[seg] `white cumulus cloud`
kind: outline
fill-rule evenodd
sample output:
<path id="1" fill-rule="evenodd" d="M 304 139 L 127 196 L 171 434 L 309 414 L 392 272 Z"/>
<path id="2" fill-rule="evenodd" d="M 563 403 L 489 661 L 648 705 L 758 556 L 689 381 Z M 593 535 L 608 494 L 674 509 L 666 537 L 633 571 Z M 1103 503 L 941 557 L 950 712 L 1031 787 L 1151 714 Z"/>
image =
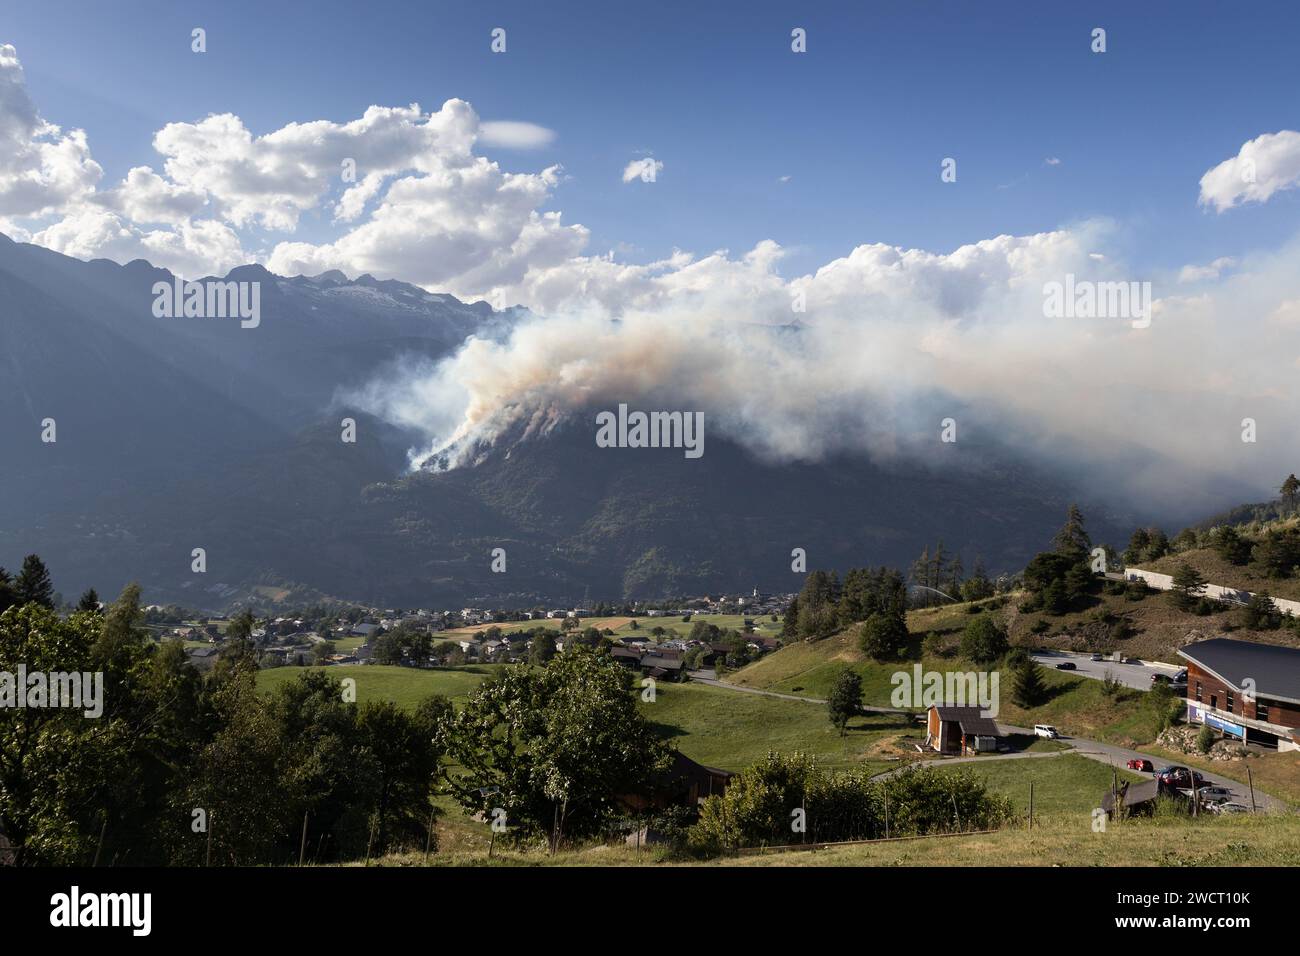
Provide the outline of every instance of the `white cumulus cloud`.
<path id="1" fill-rule="evenodd" d="M 1212 207 L 1219 213 L 1248 202 L 1264 202 L 1279 191 L 1294 188 L 1300 183 L 1300 132 L 1283 130 L 1276 133 L 1263 134 L 1243 144 L 1237 154 L 1207 171 L 1200 180 L 1200 204 Z"/>

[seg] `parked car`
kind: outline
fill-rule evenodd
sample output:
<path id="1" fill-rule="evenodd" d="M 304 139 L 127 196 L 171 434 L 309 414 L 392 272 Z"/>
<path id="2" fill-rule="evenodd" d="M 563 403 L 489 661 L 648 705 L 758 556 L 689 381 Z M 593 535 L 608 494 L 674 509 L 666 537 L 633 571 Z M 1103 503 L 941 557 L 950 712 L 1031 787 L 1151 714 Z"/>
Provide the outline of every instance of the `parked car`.
<path id="1" fill-rule="evenodd" d="M 1133 657 L 1124 658 L 1123 663 L 1128 664 L 1137 665 L 1142 663 L 1140 659 Z"/>
<path id="2" fill-rule="evenodd" d="M 1059 737 L 1059 732 L 1053 725 L 1038 724 L 1034 726 L 1034 735 L 1050 739 L 1055 739 Z"/>
<path id="3" fill-rule="evenodd" d="M 1153 764 L 1150 760 L 1142 758 L 1133 758 L 1128 760 L 1126 765 L 1128 769 L 1148 773 L 1154 772 Z"/>
<path id="4" fill-rule="evenodd" d="M 1215 786 L 1209 786 L 1197 789 L 1197 794 L 1203 802 L 1208 804 L 1212 803 L 1231 802 L 1234 796 L 1227 788 Z"/>
<path id="5" fill-rule="evenodd" d="M 1249 812 L 1249 808 L 1241 804 L 1233 802 L 1222 802 L 1210 804 L 1207 808 L 1214 812 L 1223 813 L 1242 813 Z"/>
<path id="6" fill-rule="evenodd" d="M 1173 766 L 1165 769 L 1156 775 L 1163 785 L 1180 789 L 1192 787 L 1194 781 L 1197 789 L 1206 784 L 1204 778 L 1199 772 L 1194 772 L 1185 767 L 1179 766 Z"/>
<path id="7" fill-rule="evenodd" d="M 1076 670 L 1076 664 L 1069 661 L 1057 663 L 1056 669 L 1061 670 Z"/>
<path id="8" fill-rule="evenodd" d="M 1095 653 L 1091 655 L 1090 660 L 1094 662 L 1101 662 L 1105 660 L 1104 656 L 1099 653 Z"/>

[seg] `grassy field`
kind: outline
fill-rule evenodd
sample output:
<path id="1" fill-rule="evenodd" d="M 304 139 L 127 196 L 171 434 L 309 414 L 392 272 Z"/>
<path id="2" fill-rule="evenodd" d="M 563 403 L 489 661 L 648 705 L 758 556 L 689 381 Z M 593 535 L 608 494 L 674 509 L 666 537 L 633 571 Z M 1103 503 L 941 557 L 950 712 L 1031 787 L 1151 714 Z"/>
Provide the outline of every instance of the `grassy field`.
<path id="1" fill-rule="evenodd" d="M 1026 758 L 998 759 L 940 767 L 945 772 L 967 768 L 983 780 L 991 791 L 1009 797 L 1020 811 L 1028 812 L 1030 783 L 1034 785 L 1034 807 L 1036 820 L 1040 815 L 1077 814 L 1086 817 L 1099 805 L 1102 795 L 1111 788 L 1112 768 L 1098 761 L 1072 753 L 1063 753 L 1057 756 Z M 1147 778 L 1120 768 L 1118 772 L 1119 783 L 1140 781 Z"/>
<path id="2" fill-rule="evenodd" d="M 814 851 L 771 854 L 718 861 L 713 865 L 802 866 L 1029 866 L 1039 867 L 1124 866 L 1294 866 L 1300 863 L 1300 817 L 1289 815 L 1204 816 L 1195 821 L 1170 819 L 1130 821 L 1109 826 L 1105 832 L 1093 832 L 1090 814 L 1053 815 L 1037 821 L 1033 830 L 1017 827 L 992 834 L 868 844 Z"/>
<path id="3" fill-rule="evenodd" d="M 335 679 L 352 678 L 356 680 L 357 700 L 361 703 L 371 700 L 390 700 L 405 708 L 412 708 L 427 695 L 436 694 L 455 699 L 465 699 L 498 665 L 476 665 L 464 667 L 429 670 L 380 665 L 325 667 Z M 287 681 L 295 680 L 302 672 L 321 668 L 281 667 L 259 670 L 257 681 L 259 689 L 269 691 Z"/>
<path id="4" fill-rule="evenodd" d="M 655 702 L 640 705 L 645 716 L 661 728 L 665 738 L 687 756 L 703 764 L 735 771 L 745 768 L 772 750 L 783 752 L 799 750 L 811 754 L 824 766 L 867 766 L 882 770 L 897 765 L 885 759 L 888 754 L 883 745 L 906 729 L 907 725 L 892 717 L 864 717 L 851 720 L 847 734 L 842 738 L 829 722 L 825 706 L 687 683 L 683 684 L 658 684 Z"/>
<path id="5" fill-rule="evenodd" d="M 741 631 L 747 615 L 733 614 L 701 614 L 692 616 L 691 622 L 685 622 L 679 617 L 636 618 L 638 628 L 632 629 L 629 622 L 615 629 L 616 636 L 629 636 L 650 637 L 650 631 L 656 627 L 661 627 L 679 637 L 686 637 L 696 622 L 711 623 L 724 630 L 729 629 Z M 778 615 L 778 622 L 770 621 L 770 615 L 749 617 L 754 621 L 756 633 L 762 636 L 779 636 L 782 625 Z"/>
<path id="6" fill-rule="evenodd" d="M 911 672 L 918 660 L 926 671 L 979 671 L 984 668 L 964 661 L 950 649 L 951 656 L 926 655 L 921 653 L 922 634 L 935 633 L 953 650 L 960 633 L 973 617 L 962 605 L 910 612 L 908 618 L 913 658 L 899 662 L 875 662 L 858 650 L 854 627 L 820 642 L 791 644 L 728 676 L 726 680 L 737 685 L 826 700 L 840 673 L 851 668 L 862 680 L 864 705 L 892 706 L 893 676 L 900 671 Z M 1026 727 L 1038 723 L 1053 723 L 1068 734 L 1129 746 L 1149 743 L 1160 732 L 1160 718 L 1147 703 L 1147 692 L 1125 688 L 1108 695 L 1100 681 L 1043 668 L 1041 674 L 1049 695 L 1045 703 L 1029 711 L 1015 706 L 1010 697 L 1010 675 L 1001 675 L 999 720 L 1007 724 Z"/>
<path id="7" fill-rule="evenodd" d="M 582 619 L 582 627 L 594 626 L 602 631 L 611 630 L 618 637 L 633 636 L 653 641 L 652 629 L 659 628 L 667 631 L 666 638 L 685 637 L 697 621 L 711 623 L 723 629 L 742 630 L 745 616 L 737 614 L 719 615 L 694 614 L 690 622 L 683 621 L 681 617 L 595 617 Z M 485 624 L 447 630 L 438 634 L 439 639 L 454 639 L 481 634 L 492 627 L 499 627 L 504 634 L 541 627 L 559 634 L 560 621 L 555 618 L 497 624 Z M 779 636 L 782 625 L 779 619 L 773 623 L 768 616 L 753 617 L 756 632 L 762 636 Z"/>
<path id="8" fill-rule="evenodd" d="M 1268 814 L 1172 819 L 1135 820 L 1109 826 L 1105 832 L 1094 832 L 1090 815 L 1073 812 L 1038 816 L 1032 831 L 1020 825 L 989 834 L 876 842 L 808 851 L 769 852 L 765 854 L 722 858 L 701 863 L 685 860 L 665 861 L 660 851 L 645 849 L 639 856 L 633 847 L 593 844 L 550 855 L 539 847 L 513 848 L 498 846 L 492 860 L 487 859 L 487 826 L 439 823 L 440 851 L 429 857 L 430 866 L 622 866 L 645 865 L 688 866 L 924 866 L 928 867 L 983 866 L 1081 867 L 1104 866 L 1184 867 L 1189 866 L 1300 866 L 1300 816 Z M 381 866 L 420 866 L 423 853 L 385 855 L 370 863 Z"/>

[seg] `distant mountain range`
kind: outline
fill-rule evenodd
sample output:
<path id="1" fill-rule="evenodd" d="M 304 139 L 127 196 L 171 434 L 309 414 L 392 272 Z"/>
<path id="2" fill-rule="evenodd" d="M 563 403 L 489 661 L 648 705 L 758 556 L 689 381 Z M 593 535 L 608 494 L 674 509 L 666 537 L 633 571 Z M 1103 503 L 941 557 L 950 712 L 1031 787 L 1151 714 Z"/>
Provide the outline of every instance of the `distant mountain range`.
<path id="1" fill-rule="evenodd" d="M 875 464 L 860 457 L 811 464 L 773 464 L 712 433 L 704 457 L 687 461 L 679 450 L 596 448 L 593 422 L 566 421 L 542 437 L 505 436 L 470 468 L 408 474 L 406 452 L 418 437 L 340 404 L 336 397 L 375 379 L 403 355 L 437 359 L 472 335 L 501 336 L 522 314 L 365 276 L 276 277 L 258 265 L 235 268 L 225 280 L 260 282 L 260 325 L 245 329 L 236 318 L 155 318 L 153 286 L 174 276 L 145 262 L 80 261 L 0 236 L 0 564 L 12 567 L 30 550 L 43 554 L 67 597 L 92 584 L 104 595 L 138 579 L 151 599 L 218 611 L 234 601 L 305 601 L 328 597 L 392 606 L 557 602 L 599 597 L 646 597 L 717 590 L 797 590 L 790 550 L 804 547 L 810 568 L 909 562 L 939 538 L 970 562 L 979 554 L 991 571 L 1017 569 L 1051 538 L 1073 493 L 1061 477 L 1019 460 L 986 436 L 965 436 L 978 450 L 979 464 Z M 1122 545 L 1132 521 L 1088 509 L 1093 537 Z M 339 440 L 343 416 L 357 419 L 356 444 Z M 192 573 L 191 551 L 206 549 L 207 573 Z M 493 548 L 506 550 L 506 572 L 490 570 Z M 45 419 L 55 420 L 56 442 L 41 441 Z"/>

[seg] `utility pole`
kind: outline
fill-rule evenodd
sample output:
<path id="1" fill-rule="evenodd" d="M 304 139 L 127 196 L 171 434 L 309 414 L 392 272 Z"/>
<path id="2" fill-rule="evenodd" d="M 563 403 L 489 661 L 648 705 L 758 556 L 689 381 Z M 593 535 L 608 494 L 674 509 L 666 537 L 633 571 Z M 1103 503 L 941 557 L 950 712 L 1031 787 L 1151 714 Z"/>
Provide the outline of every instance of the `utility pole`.
<path id="1" fill-rule="evenodd" d="M 300 846 L 300 854 L 298 864 L 301 868 L 304 864 L 308 824 L 308 811 L 304 811 L 304 816 Z"/>

